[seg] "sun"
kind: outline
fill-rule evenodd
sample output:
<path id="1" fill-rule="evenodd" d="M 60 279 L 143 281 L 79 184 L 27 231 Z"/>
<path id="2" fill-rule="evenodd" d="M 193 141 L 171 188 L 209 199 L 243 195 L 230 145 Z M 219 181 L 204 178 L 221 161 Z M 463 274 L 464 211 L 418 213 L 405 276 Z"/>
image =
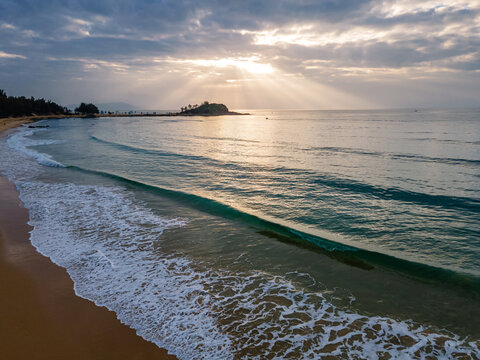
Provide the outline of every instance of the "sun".
<path id="1" fill-rule="evenodd" d="M 227 58 L 202 60 L 189 60 L 190 63 L 201 66 L 218 68 L 222 68 L 233 67 L 245 71 L 249 73 L 261 75 L 264 74 L 272 74 L 275 70 L 271 65 L 267 63 L 262 63 L 258 57 L 253 56 L 251 57 Z"/>
<path id="2" fill-rule="evenodd" d="M 236 65 L 238 67 L 242 68 L 246 71 L 253 74 L 270 74 L 274 72 L 274 69 L 270 64 L 266 63 L 260 63 L 255 61 L 247 60 L 239 60 Z"/>

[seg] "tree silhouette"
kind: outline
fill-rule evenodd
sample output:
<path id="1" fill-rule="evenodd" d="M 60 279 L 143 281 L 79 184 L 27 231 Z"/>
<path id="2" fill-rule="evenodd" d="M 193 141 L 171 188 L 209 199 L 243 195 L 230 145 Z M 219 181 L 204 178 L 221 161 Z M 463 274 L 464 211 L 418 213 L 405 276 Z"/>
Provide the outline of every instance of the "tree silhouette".
<path id="1" fill-rule="evenodd" d="M 44 99 L 36 99 L 32 97 L 29 99 L 23 96 L 18 97 L 8 96 L 5 91 L 0 89 L 0 117 L 21 116 L 39 115 L 56 114 L 64 114 L 65 110 L 63 107 L 51 101 L 47 101 Z"/>
<path id="2" fill-rule="evenodd" d="M 86 104 L 82 102 L 79 107 L 78 106 L 75 110 L 75 112 L 85 114 L 95 114 L 99 113 L 99 109 L 93 104 L 92 103 Z"/>
<path id="3" fill-rule="evenodd" d="M 202 105 L 198 106 L 193 106 L 189 105 L 188 107 L 181 107 L 181 114 L 192 115 L 213 115 L 228 114 L 230 113 L 227 107 L 223 104 L 210 103 L 206 100 Z"/>

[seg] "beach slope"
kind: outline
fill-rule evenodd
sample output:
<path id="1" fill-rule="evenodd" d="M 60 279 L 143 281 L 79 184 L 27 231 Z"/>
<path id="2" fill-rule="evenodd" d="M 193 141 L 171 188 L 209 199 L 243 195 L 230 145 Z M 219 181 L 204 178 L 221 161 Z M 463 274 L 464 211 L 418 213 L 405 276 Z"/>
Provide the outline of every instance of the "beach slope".
<path id="1" fill-rule="evenodd" d="M 107 359 L 111 358 L 124 359 L 176 359 L 164 350 L 136 335 L 135 331 L 119 322 L 114 313 L 105 308 L 97 307 L 92 302 L 75 296 L 72 281 L 64 269 L 56 265 L 36 251 L 29 241 L 29 232 L 32 228 L 27 224 L 28 214 L 20 200 L 15 186 L 4 177 L 0 177 L 0 341 L 1 357 L 7 359 Z M 15 125 L 23 123 L 19 120 Z"/>

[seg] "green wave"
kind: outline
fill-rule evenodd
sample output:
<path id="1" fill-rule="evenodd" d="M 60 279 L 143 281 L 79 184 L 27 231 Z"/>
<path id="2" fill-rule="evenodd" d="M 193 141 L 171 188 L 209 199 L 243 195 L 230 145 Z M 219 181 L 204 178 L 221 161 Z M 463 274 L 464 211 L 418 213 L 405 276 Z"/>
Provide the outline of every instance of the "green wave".
<path id="1" fill-rule="evenodd" d="M 378 270 L 394 272 L 424 282 L 461 289 L 476 298 L 480 299 L 480 276 L 437 267 L 430 265 L 399 258 L 391 255 L 359 248 L 334 241 L 261 218 L 255 215 L 244 212 L 215 200 L 177 190 L 173 190 L 147 184 L 118 175 L 101 171 L 82 168 L 77 166 L 68 166 L 69 169 L 103 176 L 137 188 L 144 189 L 177 202 L 181 204 L 209 214 L 232 220 L 240 221 L 256 228 L 258 234 L 278 241 L 307 249 L 325 255 L 342 263 L 366 271 Z"/>

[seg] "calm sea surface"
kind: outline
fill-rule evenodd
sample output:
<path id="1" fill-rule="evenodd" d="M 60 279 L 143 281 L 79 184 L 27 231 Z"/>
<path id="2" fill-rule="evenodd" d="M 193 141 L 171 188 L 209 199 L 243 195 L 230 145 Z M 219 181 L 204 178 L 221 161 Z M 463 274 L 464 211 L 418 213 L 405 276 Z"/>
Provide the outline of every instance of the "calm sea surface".
<path id="1" fill-rule="evenodd" d="M 40 252 L 67 269 L 75 284 L 76 293 L 116 312 L 119 318 L 142 336 L 184 359 L 318 358 L 328 355 L 340 358 L 419 358 L 423 356 L 480 358 L 480 110 L 341 111 L 251 111 L 249 116 L 118 118 L 48 120 L 49 129 L 21 129 L 0 142 L 0 171 L 16 183 L 34 226 L 30 239 Z"/>

